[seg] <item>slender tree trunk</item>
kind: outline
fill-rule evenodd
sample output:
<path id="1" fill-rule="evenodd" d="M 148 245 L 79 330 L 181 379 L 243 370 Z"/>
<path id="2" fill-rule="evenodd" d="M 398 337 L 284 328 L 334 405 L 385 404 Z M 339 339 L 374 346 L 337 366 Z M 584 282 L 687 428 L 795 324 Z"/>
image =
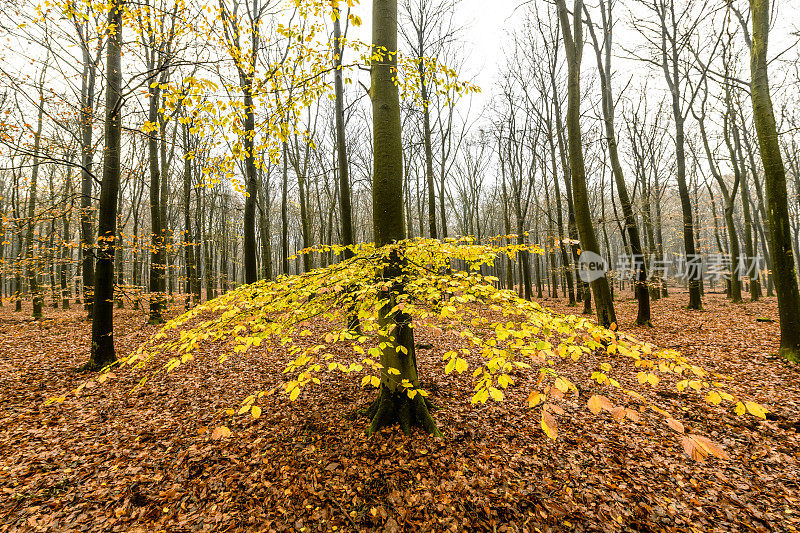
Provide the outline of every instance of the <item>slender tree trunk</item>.
<path id="1" fill-rule="evenodd" d="M 70 309 L 70 292 L 68 280 L 71 274 L 72 253 L 69 244 L 71 242 L 70 221 L 74 207 L 73 199 L 69 203 L 69 210 L 65 211 L 62 217 L 62 233 L 60 247 L 60 260 L 59 271 L 62 306 L 63 309 Z M 65 195 L 71 196 L 73 192 L 73 185 L 71 173 L 67 170 L 67 182 L 65 185 Z M 0 248 L 0 257 L 2 257 L 2 251 Z M 0 280 L 0 285 L 2 284 L 2 280 Z"/>
<path id="2" fill-rule="evenodd" d="M 92 171 L 94 154 L 93 139 L 93 123 L 95 92 L 96 74 L 97 67 L 92 61 L 87 48 L 83 49 L 84 66 L 82 78 L 80 123 L 81 129 L 81 186 L 80 209 L 80 237 L 81 241 L 80 254 L 84 309 L 87 314 L 87 318 L 91 319 L 93 312 L 94 262 L 94 235 L 92 225 L 92 196 L 94 176 Z"/>
<path id="3" fill-rule="evenodd" d="M 557 0 L 558 12 L 567 55 L 568 71 L 568 101 L 567 122 L 571 176 L 577 228 L 579 233 L 583 252 L 588 251 L 600 255 L 600 251 L 592 222 L 588 199 L 580 122 L 580 70 L 583 45 L 583 34 L 581 13 L 582 9 L 582 0 L 575 0 L 574 9 L 574 32 L 570 27 L 569 14 L 564 0 Z M 617 322 L 607 278 L 604 274 L 591 282 L 591 287 L 594 294 L 598 324 L 608 327 Z"/>
<path id="4" fill-rule="evenodd" d="M 567 288 L 569 301 L 568 306 L 576 306 L 575 292 L 572 274 L 572 268 L 567 250 L 568 246 L 565 240 L 561 193 L 558 176 L 556 156 L 556 150 L 553 138 L 554 136 L 552 130 L 548 136 L 550 147 L 551 163 L 554 181 L 554 201 L 556 208 L 556 222 L 558 230 L 559 245 L 563 274 L 566 279 Z M 557 98 L 556 94 L 553 98 Z"/>
<path id="5" fill-rule="evenodd" d="M 671 94 L 671 102 L 675 127 L 675 156 L 677 168 L 676 176 L 682 213 L 684 248 L 687 264 L 691 261 L 697 261 L 699 258 L 696 252 L 692 207 L 686 176 L 685 135 L 685 118 L 681 109 L 682 98 L 680 84 L 680 62 L 678 54 L 678 44 L 674 35 L 668 47 L 667 40 L 667 26 L 666 15 L 667 7 L 662 3 L 661 23 L 662 27 L 661 43 L 662 61 L 665 78 Z M 699 275 L 690 275 L 688 280 L 689 294 L 688 309 L 702 309 L 702 304 Z M 670 4 L 673 26 L 676 27 L 674 5 Z"/>
<path id="6" fill-rule="evenodd" d="M 434 175 L 432 149 L 428 89 L 425 77 L 426 73 L 424 62 L 424 56 L 423 52 L 424 48 L 422 28 L 422 23 L 418 32 L 419 57 L 417 58 L 418 62 L 418 71 L 420 79 L 420 95 L 422 100 L 423 112 L 423 138 L 425 158 L 426 180 L 428 192 L 428 224 L 431 239 L 438 239 L 436 219 L 436 206 L 434 182 Z"/>
<path id="7" fill-rule="evenodd" d="M 114 255 L 117 219 L 117 208 L 120 179 L 121 126 L 122 86 L 121 82 L 122 16 L 123 9 L 121 0 L 112 0 L 109 22 L 116 30 L 109 37 L 107 48 L 107 71 L 105 145 L 99 209 L 98 230 L 98 252 L 94 296 L 94 310 L 92 324 L 92 342 L 90 359 L 86 366 L 87 370 L 98 370 L 116 360 L 113 337 Z"/>
<path id="8" fill-rule="evenodd" d="M 255 283 L 258 279 L 255 229 L 256 223 L 255 211 L 258 192 L 257 171 L 255 160 L 254 138 L 256 134 L 255 127 L 255 111 L 252 93 L 253 87 L 252 74 L 248 74 L 243 84 L 245 113 L 243 143 L 244 149 L 247 154 L 245 159 L 246 193 L 244 211 L 244 236 L 243 247 L 245 280 L 247 284 Z"/>
<path id="9" fill-rule="evenodd" d="M 744 261 L 739 265 L 747 268 L 746 274 L 748 275 L 750 283 L 751 302 L 759 299 L 761 290 L 757 267 L 753 272 L 752 268 L 756 259 L 755 254 L 753 220 L 750 207 L 751 205 L 751 200 L 748 181 L 748 174 L 746 168 L 746 161 L 743 155 L 740 134 L 735 122 L 732 122 L 732 134 L 736 156 L 740 167 L 741 181 L 741 196 L 742 210 L 744 222 L 744 233 L 745 255 Z M 736 115 L 735 108 L 731 107 L 730 113 L 735 119 Z"/>
<path id="10" fill-rule="evenodd" d="M 259 212 L 259 224 L 261 240 L 262 270 L 263 279 L 271 280 L 273 276 L 272 269 L 272 261 L 271 238 L 270 239 L 271 227 L 269 217 L 269 206 L 267 203 L 267 194 L 266 187 L 259 187 L 259 200 L 258 204 Z"/>
<path id="11" fill-rule="evenodd" d="M 184 205 L 184 222 L 183 243 L 185 259 L 187 292 L 186 299 L 187 308 L 199 304 L 199 295 L 195 294 L 196 280 L 196 268 L 191 219 L 192 164 L 192 160 L 188 156 L 190 151 L 189 140 L 188 125 L 184 125 L 183 137 L 186 154 L 184 158 L 183 195 Z M 197 285 L 197 293 L 199 293 L 199 285 Z M 194 302 L 191 301 L 194 294 Z"/>
<path id="12" fill-rule="evenodd" d="M 163 314 L 166 306 L 166 301 L 164 293 L 165 287 L 166 252 L 164 234 L 161 215 L 161 182 L 162 178 L 158 155 L 158 140 L 155 132 L 151 131 L 148 140 L 148 161 L 150 176 L 150 189 L 149 193 L 151 226 L 151 247 L 149 277 L 150 292 L 149 305 L 149 324 L 159 324 L 164 322 Z M 149 110 L 148 121 L 154 124 L 158 123 L 158 111 L 160 99 L 160 86 L 156 85 L 152 90 L 149 102 Z"/>
<path id="13" fill-rule="evenodd" d="M 312 247 L 312 241 L 308 211 L 308 203 L 306 185 L 306 178 L 303 172 L 301 172 L 298 164 L 295 168 L 297 173 L 299 194 L 301 223 L 302 243 L 304 249 Z M 302 253 L 303 271 L 308 272 L 313 269 L 312 256 L 310 253 Z"/>
<path id="14" fill-rule="evenodd" d="M 334 63 L 335 69 L 334 73 L 335 103 L 336 143 L 338 162 L 338 183 L 340 210 L 341 244 L 346 247 L 352 247 L 354 243 L 352 223 L 352 214 L 348 156 L 346 146 L 344 108 L 344 94 L 342 74 L 343 51 L 340 21 L 338 8 L 335 8 L 334 31 Z M 343 254 L 345 260 L 353 256 L 352 248 L 346 248 Z"/>
<path id="15" fill-rule="evenodd" d="M 730 298 L 735 303 L 742 303 L 741 279 L 737 267 L 741 262 L 741 254 L 738 233 L 734 222 L 735 200 L 738 189 L 742 184 L 743 177 L 732 138 L 737 127 L 734 118 L 732 107 L 729 101 L 724 131 L 725 140 L 734 174 L 734 185 L 729 196 L 724 189 L 724 183 L 720 178 L 719 182 L 726 200 L 725 213 L 726 225 L 730 241 L 731 268 L 730 285 L 731 290 Z M 749 230 L 746 223 L 745 232 Z M 749 246 L 752 250 L 752 240 Z M 730 96 L 728 93 L 728 101 Z"/>
<path id="16" fill-rule="evenodd" d="M 282 270 L 282 274 L 289 275 L 289 257 L 290 253 L 289 246 L 288 197 L 288 150 L 287 143 L 284 141 L 283 146 L 282 157 L 283 161 L 281 209 L 281 219 L 282 223 L 281 234 L 281 249 L 282 255 L 281 260 Z"/>
<path id="17" fill-rule="evenodd" d="M 41 78 L 39 93 L 39 100 L 37 124 L 37 128 L 34 140 L 33 159 L 27 215 L 28 219 L 26 241 L 26 261 L 27 273 L 33 306 L 32 315 L 34 319 L 42 318 L 43 299 L 39 291 L 37 276 L 38 276 L 38 263 L 34 256 L 34 239 L 36 198 L 39 169 L 39 152 L 41 148 L 41 138 L 45 100 L 44 95 L 45 88 L 41 85 L 44 81 L 44 72 Z"/>
<path id="18" fill-rule="evenodd" d="M 619 158 L 616 134 L 614 127 L 614 103 L 611 85 L 611 51 L 613 23 L 610 1 L 607 14 L 605 1 L 601 0 L 600 6 L 605 34 L 605 56 L 601 56 L 601 48 L 590 19 L 588 25 L 593 40 L 601 82 L 602 104 L 608 154 L 623 214 L 634 267 L 634 290 L 638 305 L 636 325 L 650 325 L 650 301 L 647 283 L 648 278 L 640 236 L 633 209 Z"/>

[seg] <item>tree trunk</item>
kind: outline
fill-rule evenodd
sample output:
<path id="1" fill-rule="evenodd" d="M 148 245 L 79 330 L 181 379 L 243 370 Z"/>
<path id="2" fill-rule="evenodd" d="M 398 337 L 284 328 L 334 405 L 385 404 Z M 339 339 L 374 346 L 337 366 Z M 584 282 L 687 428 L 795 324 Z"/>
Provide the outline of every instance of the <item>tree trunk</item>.
<path id="1" fill-rule="evenodd" d="M 574 31 L 570 29 L 569 14 L 564 0 L 557 0 L 558 11 L 567 54 L 568 70 L 568 100 L 567 121 L 570 168 L 577 227 L 580 237 L 583 252 L 588 251 L 600 255 L 599 247 L 592 222 L 588 199 L 580 122 L 580 71 L 583 42 L 583 34 L 581 14 L 582 8 L 582 0 L 575 0 L 574 11 Z M 608 327 L 616 323 L 616 316 L 607 279 L 604 275 L 590 282 L 594 295 L 598 324 Z"/>
<path id="2" fill-rule="evenodd" d="M 588 25 L 593 40 L 600 77 L 604 123 L 606 135 L 607 148 L 618 195 L 622 209 L 632 257 L 632 263 L 635 269 L 634 278 L 634 290 L 638 305 L 636 325 L 650 325 L 650 301 L 647 283 L 648 278 L 640 236 L 633 209 L 619 158 L 617 141 L 614 126 L 614 103 L 611 85 L 611 51 L 613 24 L 611 5 L 609 1 L 607 15 L 605 1 L 601 0 L 600 5 L 602 12 L 603 29 L 605 30 L 605 58 L 601 54 L 601 48 L 590 19 Z"/>
<path id="3" fill-rule="evenodd" d="M 765 174 L 765 193 L 772 248 L 773 272 L 778 302 L 781 334 L 780 352 L 783 357 L 794 362 L 800 361 L 800 293 L 795 272 L 795 265 L 791 242 L 785 169 L 779 144 L 772 102 L 769 87 L 767 53 L 770 9 L 768 0 L 750 0 L 753 24 L 751 55 L 751 94 L 756 128 Z"/>
<path id="4" fill-rule="evenodd" d="M 281 250 L 282 254 L 281 261 L 282 269 L 282 274 L 289 275 L 289 257 L 290 253 L 289 249 L 288 204 L 288 150 L 287 143 L 284 141 L 282 152 L 283 165 L 282 182 L 281 213 L 281 219 L 282 223 L 281 232 Z"/>
<path id="5" fill-rule="evenodd" d="M 94 236 L 92 226 L 92 196 L 94 176 L 92 171 L 94 154 L 93 137 L 93 122 L 96 76 L 97 66 L 91 59 L 88 48 L 83 48 L 83 59 L 84 63 L 81 88 L 81 186 L 80 209 L 80 236 L 81 242 L 80 253 L 84 308 L 90 320 L 93 312 L 94 264 Z"/>
<path id="6" fill-rule="evenodd" d="M 148 162 L 150 174 L 150 189 L 149 193 L 150 203 L 151 231 L 151 252 L 149 274 L 150 295 L 149 302 L 149 324 L 159 324 L 164 322 L 163 313 L 166 306 L 166 301 L 164 296 L 166 259 L 165 254 L 165 244 L 161 215 L 161 175 L 158 154 L 158 140 L 155 132 L 151 131 L 148 138 Z M 158 120 L 158 110 L 160 98 L 160 86 L 156 85 L 152 90 L 149 100 L 148 122 L 155 124 Z"/>
<path id="7" fill-rule="evenodd" d="M 195 255 L 192 230 L 191 219 L 192 160 L 188 156 L 190 151 L 189 140 L 188 125 L 184 125 L 184 145 L 186 153 L 184 156 L 184 178 L 183 183 L 184 205 L 184 225 L 183 240 L 185 259 L 187 292 L 186 299 L 187 307 L 200 304 L 199 289 L 199 283 L 197 283 Z"/>
<path id="8" fill-rule="evenodd" d="M 90 359 L 86 366 L 87 370 L 98 370 L 116 360 L 113 337 L 114 255 L 117 219 L 117 206 L 120 181 L 121 115 L 122 97 L 121 88 L 122 10 L 121 0 L 113 0 L 108 22 L 117 29 L 109 38 L 107 46 L 107 71 L 105 143 L 99 210 L 98 229 L 98 252 L 94 296 L 94 310 L 92 324 L 92 342 Z"/>
<path id="9" fill-rule="evenodd" d="M 253 87 L 252 73 L 247 75 L 243 83 L 245 115 L 243 141 L 244 149 L 246 153 L 245 166 L 246 191 L 243 222 L 244 228 L 243 253 L 244 257 L 245 283 L 249 284 L 255 283 L 258 279 L 255 229 L 256 221 L 255 212 L 258 192 L 257 171 L 255 163 L 254 143 L 255 131 L 255 111 L 252 93 Z"/>
<path id="10" fill-rule="evenodd" d="M 352 224 L 352 213 L 349 174 L 349 164 L 346 145 L 344 110 L 344 93 L 342 75 L 343 50 L 339 12 L 338 8 L 335 9 L 334 31 L 334 67 L 335 103 L 336 145 L 338 160 L 338 184 L 340 208 L 341 244 L 346 247 L 351 247 L 354 243 Z M 353 256 L 352 248 L 346 248 L 343 254 L 344 260 Z"/>
<path id="11" fill-rule="evenodd" d="M 572 268 L 567 250 L 568 246 L 566 242 L 564 231 L 563 213 L 561 203 L 561 193 L 557 170 L 556 151 L 554 142 L 552 128 L 548 137 L 550 147 L 551 159 L 551 163 L 554 181 L 554 201 L 556 208 L 556 222 L 558 230 L 559 245 L 563 274 L 566 280 L 569 301 L 567 305 L 571 307 L 576 305 L 575 292 L 573 283 Z M 555 94 L 553 98 L 558 98 Z"/>
<path id="12" fill-rule="evenodd" d="M 425 79 L 426 73 L 424 62 L 424 46 L 422 29 L 423 25 L 420 23 L 418 34 L 419 57 L 417 58 L 418 62 L 418 71 L 420 78 L 420 95 L 422 100 L 423 112 L 423 134 L 425 161 L 426 180 L 428 192 L 428 221 L 430 238 L 437 239 L 438 237 L 436 221 L 436 208 L 431 133 L 428 89 L 427 84 Z"/>
<path id="13" fill-rule="evenodd" d="M 376 245 L 381 246 L 403 240 L 406 234 L 402 197 L 403 183 L 401 125 L 398 87 L 393 80 L 397 66 L 397 0 L 373 0 L 373 53 L 384 55 L 381 60 L 373 61 L 371 71 L 371 92 L 373 111 L 373 222 Z M 418 393 L 412 399 L 400 384 L 404 380 L 408 380 L 412 390 L 419 388 L 413 333 L 409 316 L 399 311 L 388 314 L 404 291 L 403 269 L 405 260 L 402 250 L 395 248 L 382 268 L 382 276 L 389 287 L 382 296 L 391 302 L 381 308 L 379 340 L 381 347 L 381 383 L 378 397 L 368 411 L 371 421 L 367 431 L 371 434 L 398 420 L 404 433 L 409 433 L 412 426 L 422 427 L 428 434 L 441 435 L 429 413 L 424 397 Z M 388 373 L 390 367 L 399 370 L 398 375 Z"/>
<path id="14" fill-rule="evenodd" d="M 32 298 L 33 310 L 32 315 L 34 319 L 42 318 L 43 299 L 39 291 L 37 276 L 37 262 L 34 257 L 34 237 L 36 198 L 36 193 L 39 169 L 39 153 L 41 146 L 41 136 L 42 132 L 44 107 L 45 103 L 43 82 L 45 81 L 43 72 L 39 89 L 39 100 L 37 124 L 33 150 L 33 161 L 27 215 L 28 219 L 26 241 L 26 263 L 29 286 Z"/>

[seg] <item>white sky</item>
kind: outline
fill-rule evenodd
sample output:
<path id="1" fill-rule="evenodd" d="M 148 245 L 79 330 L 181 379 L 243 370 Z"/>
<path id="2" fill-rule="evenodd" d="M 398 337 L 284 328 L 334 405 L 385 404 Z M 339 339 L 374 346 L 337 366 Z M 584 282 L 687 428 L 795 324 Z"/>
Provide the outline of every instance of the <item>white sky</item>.
<path id="1" fill-rule="evenodd" d="M 465 26 L 463 54 L 469 59 L 464 63 L 471 66 L 469 71 L 463 73 L 465 78 L 472 79 L 481 87 L 483 94 L 474 98 L 473 110 L 478 110 L 491 95 L 494 83 L 504 60 L 503 46 L 508 42 L 509 32 L 518 26 L 528 9 L 524 4 L 535 2 L 546 3 L 550 0 L 461 0 L 455 19 L 456 24 Z M 633 0 L 613 0 L 615 21 L 614 68 L 618 77 L 628 79 L 631 74 L 641 78 L 654 70 L 638 61 L 628 61 L 621 57 L 620 43 L 628 47 L 642 39 L 631 26 L 629 19 L 632 15 L 648 17 L 650 11 Z M 777 13 L 770 35 L 770 53 L 773 57 L 796 40 L 792 35 L 800 31 L 800 0 L 772 0 Z M 371 36 L 371 10 L 372 0 L 362 0 L 352 11 L 362 17 L 363 25 L 350 34 L 369 43 Z M 588 34 L 586 39 L 583 69 L 587 74 L 595 69 L 595 61 Z M 595 24 L 599 23 L 599 13 L 596 9 L 596 0 L 586 0 L 592 12 Z M 776 66 L 770 72 L 771 78 L 778 80 L 781 76 L 780 68 Z M 744 9 L 748 0 L 733 0 Z M 654 72 L 659 83 L 662 77 L 660 72 Z M 723 4 L 726 0 L 703 0 Z M 798 53 L 795 49 L 788 57 L 797 57 Z M 684 0 L 691 3 L 699 0 Z"/>

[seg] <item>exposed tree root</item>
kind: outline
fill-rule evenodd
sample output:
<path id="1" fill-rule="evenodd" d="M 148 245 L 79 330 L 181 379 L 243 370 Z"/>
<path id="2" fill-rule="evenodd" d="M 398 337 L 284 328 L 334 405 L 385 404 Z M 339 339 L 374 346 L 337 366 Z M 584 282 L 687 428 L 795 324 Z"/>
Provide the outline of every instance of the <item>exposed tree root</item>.
<path id="1" fill-rule="evenodd" d="M 409 398 L 405 391 L 399 390 L 393 393 L 386 387 L 382 386 L 378 396 L 366 410 L 365 415 L 371 420 L 366 434 L 371 435 L 383 428 L 398 423 L 404 434 L 409 435 L 413 427 L 418 427 L 424 430 L 430 436 L 443 436 L 429 412 L 433 404 L 419 393 L 413 399 Z"/>

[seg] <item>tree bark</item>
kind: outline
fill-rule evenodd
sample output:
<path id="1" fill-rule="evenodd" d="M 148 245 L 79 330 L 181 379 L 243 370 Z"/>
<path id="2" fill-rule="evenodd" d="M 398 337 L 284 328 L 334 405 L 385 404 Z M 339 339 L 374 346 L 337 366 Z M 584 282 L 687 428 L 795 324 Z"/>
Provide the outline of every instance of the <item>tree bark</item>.
<path id="1" fill-rule="evenodd" d="M 570 168 L 577 227 L 583 251 L 590 251 L 600 256 L 600 251 L 592 222 L 588 198 L 580 121 L 580 72 L 583 43 L 583 33 L 581 16 L 583 0 L 574 0 L 574 31 L 570 28 L 569 14 L 564 0 L 557 0 L 557 7 L 566 51 L 568 67 L 568 99 L 567 122 Z M 604 275 L 590 282 L 594 296 L 598 324 L 607 327 L 616 324 L 616 316 L 607 279 Z"/>
<path id="2" fill-rule="evenodd" d="M 121 82 L 122 17 L 123 9 L 121 0 L 112 0 L 109 16 L 109 24 L 112 29 L 108 42 L 107 54 L 105 144 L 99 209 L 98 230 L 98 252 L 94 296 L 94 310 L 92 324 L 92 344 L 89 362 L 84 366 L 89 370 L 98 370 L 116 360 L 113 337 L 114 253 L 116 242 L 117 207 L 120 182 L 121 114 L 122 103 Z"/>
<path id="3" fill-rule="evenodd" d="M 44 95 L 44 71 L 40 79 L 37 127 L 34 140 L 32 169 L 27 214 L 28 221 L 26 239 L 26 262 L 27 276 L 33 304 L 32 318 L 37 319 L 42 318 L 43 299 L 39 291 L 37 262 L 34 256 L 34 243 L 35 215 L 38 176 L 40 163 L 39 152 L 41 148 L 41 140 L 45 100 Z"/>
<path id="4" fill-rule="evenodd" d="M 780 353 L 786 359 L 797 362 L 800 358 L 800 293 L 795 272 L 795 265 L 791 241 L 785 169 L 780 148 L 769 86 L 767 55 L 770 11 L 769 0 L 750 0 L 751 14 L 753 21 L 751 56 L 751 94 L 756 128 L 765 175 L 765 193 L 772 248 L 773 272 L 778 302 L 781 334 Z"/>
<path id="5" fill-rule="evenodd" d="M 381 59 L 373 59 L 371 67 L 371 93 L 373 112 L 373 222 L 376 245 L 382 246 L 405 239 L 406 233 L 402 196 L 403 181 L 401 124 L 398 87 L 394 83 L 397 66 L 397 0 L 373 0 L 373 54 L 379 54 Z M 369 435 L 397 420 L 405 433 L 409 433 L 412 426 L 422 427 L 428 434 L 441 435 L 430 414 L 423 396 L 417 393 L 412 400 L 400 384 L 406 379 L 413 389 L 419 388 L 413 333 L 409 316 L 399 311 L 388 313 L 404 293 L 404 258 L 402 250 L 397 246 L 390 254 L 383 266 L 382 277 L 389 287 L 382 296 L 390 301 L 389 305 L 381 307 L 379 343 L 384 347 L 381 351 L 381 383 L 378 397 L 366 414 L 372 418 L 367 431 Z M 388 373 L 389 368 L 398 369 L 399 375 Z"/>
<path id="6" fill-rule="evenodd" d="M 338 185 L 340 208 L 341 244 L 346 247 L 352 247 L 354 243 L 352 223 L 352 213 L 349 174 L 349 164 L 346 144 L 344 108 L 344 94 L 342 74 L 343 51 L 340 21 L 338 8 L 335 9 L 334 31 L 334 77 L 335 99 L 336 144 L 338 163 Z M 346 248 L 343 253 L 344 259 L 352 258 L 353 254 L 352 248 Z"/>

